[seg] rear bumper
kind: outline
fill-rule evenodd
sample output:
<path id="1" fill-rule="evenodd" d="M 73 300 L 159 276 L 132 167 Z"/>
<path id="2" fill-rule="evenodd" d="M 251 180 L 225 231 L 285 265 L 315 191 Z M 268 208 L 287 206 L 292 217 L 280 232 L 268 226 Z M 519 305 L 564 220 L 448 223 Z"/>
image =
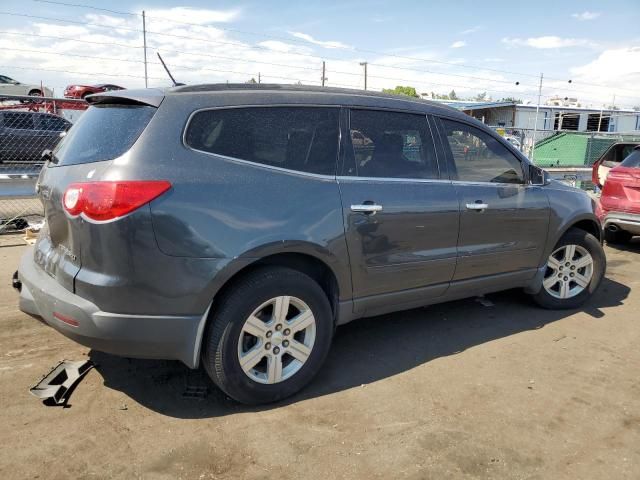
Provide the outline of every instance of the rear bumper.
<path id="1" fill-rule="evenodd" d="M 76 342 L 96 350 L 127 357 L 179 360 L 191 368 L 197 367 L 198 363 L 200 339 L 208 311 L 202 316 L 163 316 L 131 315 L 105 312 L 89 301 L 67 290 L 35 264 L 33 257 L 33 248 L 29 248 L 22 258 L 18 272 L 18 278 L 21 285 L 19 308 L 24 312 L 42 319 L 47 324 Z"/>
<path id="2" fill-rule="evenodd" d="M 604 217 L 602 222 L 604 229 L 615 228 L 626 231 L 634 235 L 640 235 L 640 214 L 621 212 L 609 212 Z"/>

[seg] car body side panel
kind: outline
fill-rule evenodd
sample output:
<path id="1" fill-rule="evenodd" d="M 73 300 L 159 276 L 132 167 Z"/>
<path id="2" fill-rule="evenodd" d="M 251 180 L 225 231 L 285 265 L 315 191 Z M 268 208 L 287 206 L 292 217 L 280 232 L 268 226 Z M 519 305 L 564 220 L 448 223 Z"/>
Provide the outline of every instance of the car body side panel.
<path id="1" fill-rule="evenodd" d="M 593 222 L 599 232 L 600 228 L 600 223 L 596 215 L 596 206 L 595 202 L 587 193 L 558 181 L 551 181 L 551 183 L 545 186 L 544 190 L 549 199 L 550 210 L 549 229 L 544 251 L 540 259 L 539 267 L 542 267 L 558 241 L 567 230 L 577 223 L 585 221 Z"/>

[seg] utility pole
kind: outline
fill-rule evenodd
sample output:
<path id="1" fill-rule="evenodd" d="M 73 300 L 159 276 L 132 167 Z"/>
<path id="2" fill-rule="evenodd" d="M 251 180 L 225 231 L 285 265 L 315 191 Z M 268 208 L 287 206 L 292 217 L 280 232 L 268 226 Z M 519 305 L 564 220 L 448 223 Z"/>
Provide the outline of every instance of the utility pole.
<path id="1" fill-rule="evenodd" d="M 359 65 L 364 67 L 364 90 L 367 90 L 367 66 L 368 62 L 364 61 L 366 62 L 360 62 L 360 64 Z"/>
<path id="2" fill-rule="evenodd" d="M 261 82 L 261 74 L 262 73 L 258 72 L 258 84 L 262 83 Z"/>
<path id="3" fill-rule="evenodd" d="M 147 55 L 146 32 L 146 19 L 145 12 L 143 9 L 142 13 L 143 31 L 143 40 L 144 62 L 144 72 L 145 84 L 145 88 L 148 88 L 148 83 L 147 60 Z"/>
<path id="4" fill-rule="evenodd" d="M 321 83 L 323 88 L 325 85 L 325 81 L 327 80 L 326 75 L 326 68 L 325 61 L 323 61 L 322 64 L 322 72 Z"/>
<path id="5" fill-rule="evenodd" d="M 534 156 L 534 152 L 536 140 L 539 111 L 541 99 L 542 86 L 543 82 L 543 73 L 541 73 L 540 76 L 538 96 L 538 101 L 537 101 L 535 118 L 534 125 L 534 130 L 532 142 L 531 153 L 530 158 L 533 162 Z"/>

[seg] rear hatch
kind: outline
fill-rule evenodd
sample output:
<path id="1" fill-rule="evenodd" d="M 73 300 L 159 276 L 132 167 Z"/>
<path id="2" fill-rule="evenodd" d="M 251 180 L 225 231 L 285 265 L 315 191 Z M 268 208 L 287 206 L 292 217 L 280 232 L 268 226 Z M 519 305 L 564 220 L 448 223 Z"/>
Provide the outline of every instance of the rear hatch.
<path id="1" fill-rule="evenodd" d="M 146 127 L 156 111 L 156 106 L 117 97 L 106 95 L 93 100 L 97 103 L 88 109 L 73 126 L 54 150 L 40 174 L 36 188 L 39 197 L 43 204 L 46 224 L 37 241 L 34 253 L 35 262 L 46 272 L 69 290 L 73 292 L 73 281 L 82 265 L 82 246 L 80 240 L 84 229 L 92 228 L 93 224 L 81 216 L 69 215 L 63 205 L 64 194 L 70 185 L 80 182 L 96 182 L 103 178 L 113 160 L 123 155 L 129 150 Z"/>
<path id="2" fill-rule="evenodd" d="M 602 206 L 608 210 L 612 210 L 636 213 L 640 213 L 640 147 L 636 147 L 634 151 L 617 167 L 610 170 L 609 175 L 605 184 L 601 198 Z"/>

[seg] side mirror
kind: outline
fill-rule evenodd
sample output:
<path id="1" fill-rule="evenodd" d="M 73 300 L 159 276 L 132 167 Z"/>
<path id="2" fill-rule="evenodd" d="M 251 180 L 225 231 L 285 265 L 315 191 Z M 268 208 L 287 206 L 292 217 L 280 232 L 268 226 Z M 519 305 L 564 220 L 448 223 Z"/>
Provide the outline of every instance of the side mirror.
<path id="1" fill-rule="evenodd" d="M 541 168 L 534 165 L 529 165 L 529 179 L 531 185 L 537 185 L 541 186 L 549 184 L 551 179 L 549 173 L 545 170 Z"/>

